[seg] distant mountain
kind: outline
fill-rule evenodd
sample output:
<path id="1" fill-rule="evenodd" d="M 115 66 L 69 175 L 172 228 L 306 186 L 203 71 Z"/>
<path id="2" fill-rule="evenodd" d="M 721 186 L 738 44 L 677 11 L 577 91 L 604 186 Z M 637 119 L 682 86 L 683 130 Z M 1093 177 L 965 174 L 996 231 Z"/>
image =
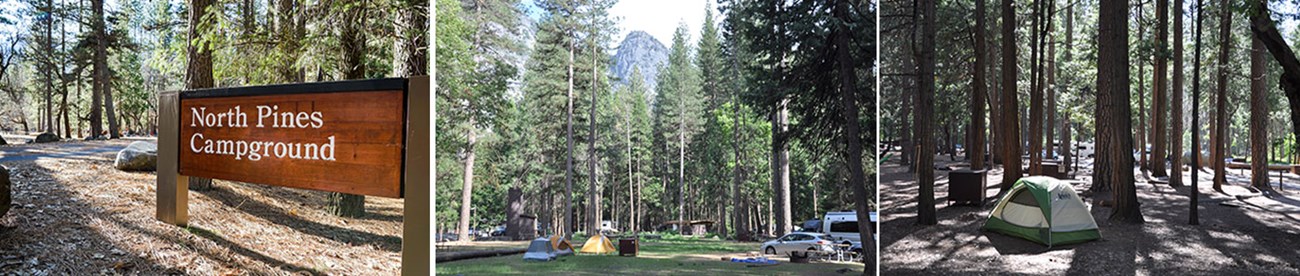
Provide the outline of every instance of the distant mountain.
<path id="1" fill-rule="evenodd" d="M 613 58 L 613 65 L 610 69 L 610 73 L 619 79 L 618 85 L 626 84 L 633 73 L 634 67 L 639 69 L 645 81 L 652 94 L 657 84 L 658 69 L 666 64 L 668 57 L 668 49 L 660 42 L 649 34 L 643 31 L 633 31 L 626 36 L 619 46 L 617 52 Z"/>

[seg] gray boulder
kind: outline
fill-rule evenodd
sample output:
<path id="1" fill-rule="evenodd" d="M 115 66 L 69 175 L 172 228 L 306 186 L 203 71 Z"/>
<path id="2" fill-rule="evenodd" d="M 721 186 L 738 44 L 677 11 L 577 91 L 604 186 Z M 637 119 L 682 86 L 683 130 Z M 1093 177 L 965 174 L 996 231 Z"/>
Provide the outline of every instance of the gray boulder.
<path id="1" fill-rule="evenodd" d="M 47 133 L 49 132 L 45 133 L 42 133 L 37 136 L 33 141 L 32 139 L 32 143 L 41 143 L 56 142 L 60 141 L 60 139 L 58 135 L 53 133 Z"/>
<path id="2" fill-rule="evenodd" d="M 127 171 L 153 171 L 156 169 L 157 155 L 157 145 L 149 142 L 138 141 L 133 143 L 118 152 L 114 164 L 117 169 Z"/>
<path id="3" fill-rule="evenodd" d="M 9 210 L 11 206 L 12 201 L 11 194 L 12 184 L 11 186 L 10 175 L 8 169 L 0 165 L 0 218 L 4 217 L 4 216 Z"/>

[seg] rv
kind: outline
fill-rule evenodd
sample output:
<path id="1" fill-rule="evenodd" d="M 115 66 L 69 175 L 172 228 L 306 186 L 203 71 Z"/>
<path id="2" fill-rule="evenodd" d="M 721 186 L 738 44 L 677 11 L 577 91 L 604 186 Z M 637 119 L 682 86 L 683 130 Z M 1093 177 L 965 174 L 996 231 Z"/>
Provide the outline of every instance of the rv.
<path id="1" fill-rule="evenodd" d="M 843 240 L 843 243 L 850 244 L 853 242 L 860 242 L 860 235 L 856 211 L 847 211 L 843 212 L 827 212 L 821 222 L 821 232 L 837 240 Z M 875 228 L 878 220 L 876 212 L 869 212 L 870 226 L 873 230 L 873 239 L 878 239 L 878 228 Z"/>

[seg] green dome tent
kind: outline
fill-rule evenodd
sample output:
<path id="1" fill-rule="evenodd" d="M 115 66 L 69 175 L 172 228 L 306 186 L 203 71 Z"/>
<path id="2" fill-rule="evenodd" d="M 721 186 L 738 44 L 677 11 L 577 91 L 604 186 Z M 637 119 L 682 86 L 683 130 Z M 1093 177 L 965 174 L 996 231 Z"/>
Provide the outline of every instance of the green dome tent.
<path id="1" fill-rule="evenodd" d="M 1009 192 L 1002 197 L 994 208 L 982 229 L 989 230 L 1041 243 L 1049 246 L 1084 242 L 1101 238 L 1096 223 L 1089 210 L 1068 183 L 1051 177 L 1043 176 L 1023 177 L 1016 182 Z"/>

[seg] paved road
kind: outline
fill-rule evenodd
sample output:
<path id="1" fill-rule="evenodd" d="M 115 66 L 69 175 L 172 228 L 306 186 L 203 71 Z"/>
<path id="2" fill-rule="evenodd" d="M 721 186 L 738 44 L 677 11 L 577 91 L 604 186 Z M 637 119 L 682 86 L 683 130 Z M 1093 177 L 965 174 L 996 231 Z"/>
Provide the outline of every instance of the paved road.
<path id="1" fill-rule="evenodd" d="M 4 138 L 11 144 L 7 146 L 0 146 L 0 162 L 31 161 L 41 159 L 70 159 L 93 160 L 111 160 L 111 158 L 101 156 L 105 153 L 116 152 L 135 141 L 146 141 L 155 142 L 155 138 L 126 138 L 108 141 L 89 141 L 73 140 L 62 142 L 42 144 L 26 144 L 26 141 L 34 138 L 34 136 L 14 134 L 4 134 Z"/>

